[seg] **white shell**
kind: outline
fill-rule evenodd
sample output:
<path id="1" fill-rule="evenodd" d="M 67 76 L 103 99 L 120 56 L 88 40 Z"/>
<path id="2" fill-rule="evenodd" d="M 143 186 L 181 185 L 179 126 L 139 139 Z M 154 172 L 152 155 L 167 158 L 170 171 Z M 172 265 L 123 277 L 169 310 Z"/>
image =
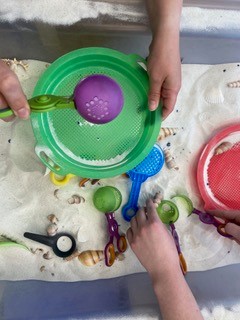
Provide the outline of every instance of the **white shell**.
<path id="1" fill-rule="evenodd" d="M 227 83 L 227 86 L 231 88 L 240 88 L 240 80 L 236 81 Z"/>
<path id="2" fill-rule="evenodd" d="M 218 146 L 215 148 L 214 153 L 216 155 L 222 154 L 223 153 L 229 150 L 230 148 L 231 150 L 232 144 L 232 143 L 226 141 L 224 142 L 223 142 Z"/>
<path id="3" fill-rule="evenodd" d="M 164 149 L 165 161 L 166 165 L 168 169 L 172 169 L 179 170 L 179 168 L 176 164 L 176 163 L 169 150 L 168 149 Z"/>
<path id="4" fill-rule="evenodd" d="M 158 137 L 158 141 L 161 140 L 162 140 L 167 137 L 171 135 L 173 135 L 177 133 L 178 129 L 179 128 L 173 128 L 165 127 L 164 129 L 164 127 L 160 129 L 160 132 Z"/>
<path id="5" fill-rule="evenodd" d="M 220 104 L 224 102 L 224 97 L 222 91 L 218 88 L 213 87 L 209 88 L 206 88 L 205 92 L 204 93 L 204 98 L 207 103 L 212 104 Z"/>

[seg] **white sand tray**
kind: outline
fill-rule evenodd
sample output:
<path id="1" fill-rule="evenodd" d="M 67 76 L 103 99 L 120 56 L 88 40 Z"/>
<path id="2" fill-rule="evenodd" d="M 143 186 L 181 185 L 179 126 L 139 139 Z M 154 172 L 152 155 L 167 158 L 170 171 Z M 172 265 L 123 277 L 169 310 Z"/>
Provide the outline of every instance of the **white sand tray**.
<path id="1" fill-rule="evenodd" d="M 0 234 L 27 246 L 29 250 L 18 247 L 1 247 L 0 252 L 0 280 L 37 279 L 51 281 L 74 281 L 110 278 L 145 271 L 130 248 L 108 268 L 103 259 L 91 266 L 84 266 L 77 257 L 69 262 L 54 255 L 51 248 L 25 238 L 24 232 L 45 234 L 49 223 L 48 216 L 53 213 L 57 218 L 58 231 L 70 232 L 76 239 L 79 252 L 103 250 L 109 239 L 105 216 L 94 208 L 92 200 L 94 192 L 101 186 L 109 185 L 117 187 L 121 191 L 124 205 L 127 201 L 131 186 L 130 180 L 122 176 L 110 179 L 103 179 L 97 184 L 86 183 L 85 187 L 79 188 L 79 178 L 73 178 L 68 185 L 60 188 L 52 184 L 46 169 L 36 156 L 33 149 L 35 143 L 30 121 L 17 120 L 11 123 L 0 122 L 0 218 Z M 197 162 L 200 151 L 208 140 L 221 129 L 228 125 L 236 123 L 240 118 L 240 88 L 230 88 L 226 84 L 240 79 L 240 67 L 238 63 L 221 65 L 182 65 L 182 87 L 173 113 L 163 122 L 162 127 L 176 128 L 176 134 L 168 137 L 160 141 L 161 148 L 168 148 L 175 159 L 178 170 L 170 169 L 165 165 L 159 174 L 147 180 L 142 186 L 139 201 L 141 206 L 149 196 L 153 197 L 157 191 L 161 191 L 166 200 L 177 194 L 185 194 L 191 198 L 196 208 L 203 209 L 203 203 L 197 189 L 193 169 Z M 240 246 L 233 241 L 219 235 L 215 227 L 205 225 L 194 215 L 188 217 L 182 208 L 176 226 L 180 239 L 181 247 L 190 271 L 205 270 L 240 262 Z M 39 77 L 49 65 L 44 62 L 29 60 L 23 62 L 29 66 L 11 64 L 19 78 L 27 97 L 31 97 L 35 85 Z M 121 208 L 114 213 L 122 233 L 127 231 L 129 224 L 122 218 Z M 86 200 L 72 204 L 67 201 L 75 193 Z"/>

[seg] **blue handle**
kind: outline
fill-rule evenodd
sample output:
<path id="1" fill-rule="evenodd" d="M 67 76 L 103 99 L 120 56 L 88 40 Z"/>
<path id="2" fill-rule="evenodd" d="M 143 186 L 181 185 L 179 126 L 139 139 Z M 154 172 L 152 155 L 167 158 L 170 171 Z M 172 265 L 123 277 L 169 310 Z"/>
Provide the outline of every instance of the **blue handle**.
<path id="1" fill-rule="evenodd" d="M 141 185 L 143 181 L 142 181 L 141 177 L 137 178 L 138 179 L 133 180 L 132 186 L 128 202 L 123 206 L 122 210 L 122 214 L 124 219 L 129 222 L 131 219 L 131 218 L 135 216 L 138 209 L 138 207 L 137 205 L 140 191 Z"/>

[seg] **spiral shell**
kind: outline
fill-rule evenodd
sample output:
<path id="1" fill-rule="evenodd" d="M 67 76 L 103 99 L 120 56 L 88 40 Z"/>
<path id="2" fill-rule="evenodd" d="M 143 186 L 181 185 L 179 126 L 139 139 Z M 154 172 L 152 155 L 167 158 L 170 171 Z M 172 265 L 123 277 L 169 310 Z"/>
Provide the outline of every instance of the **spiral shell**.
<path id="1" fill-rule="evenodd" d="M 164 127 L 166 128 L 161 128 L 160 131 L 159 135 L 157 140 L 159 141 L 162 140 L 167 137 L 171 135 L 175 135 L 177 133 L 178 129 L 179 128 L 174 128 Z"/>
<path id="2" fill-rule="evenodd" d="M 239 88 L 240 86 L 240 80 L 236 81 L 227 83 L 227 86 L 231 88 Z"/>
<path id="3" fill-rule="evenodd" d="M 81 263 L 86 266 L 92 266 L 103 260 L 104 260 L 104 252 L 101 250 L 86 250 L 88 251 L 84 251 L 79 254 L 78 258 Z"/>
<path id="4" fill-rule="evenodd" d="M 179 170 L 179 168 L 176 164 L 176 163 L 169 150 L 167 149 L 164 150 L 165 160 L 166 166 L 170 169 Z"/>
<path id="5" fill-rule="evenodd" d="M 219 146 L 215 148 L 214 153 L 214 155 L 218 155 L 223 153 L 229 150 L 230 148 L 231 150 L 232 144 L 232 143 L 225 141 L 226 142 L 222 142 Z"/>

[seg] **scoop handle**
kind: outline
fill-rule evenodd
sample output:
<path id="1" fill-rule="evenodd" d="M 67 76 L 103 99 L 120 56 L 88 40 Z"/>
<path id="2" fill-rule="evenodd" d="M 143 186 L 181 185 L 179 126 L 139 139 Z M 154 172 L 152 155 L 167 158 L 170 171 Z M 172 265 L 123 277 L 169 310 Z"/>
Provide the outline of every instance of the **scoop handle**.
<path id="1" fill-rule="evenodd" d="M 46 245 L 51 247 L 53 246 L 55 242 L 55 238 L 54 236 L 52 237 L 36 234 L 28 232 L 25 232 L 24 234 L 24 238 L 25 237 L 32 240 Z"/>
<path id="2" fill-rule="evenodd" d="M 129 198 L 128 203 L 123 206 L 122 210 L 122 214 L 124 219 L 129 222 L 131 219 L 131 218 L 135 216 L 138 209 L 138 200 L 140 192 L 142 182 L 143 182 L 140 176 L 139 176 L 134 180 L 133 180 Z"/>
<path id="3" fill-rule="evenodd" d="M 28 103 L 32 112 L 40 113 L 44 112 L 48 112 L 56 109 L 71 108 L 75 108 L 75 103 L 74 105 L 73 97 L 64 97 L 52 95 L 46 95 L 48 94 L 44 95 L 37 96 L 28 100 Z M 7 108 L 0 110 L 0 119 L 3 119 L 8 117 L 14 115 L 14 113 L 12 109 L 8 107 Z"/>

